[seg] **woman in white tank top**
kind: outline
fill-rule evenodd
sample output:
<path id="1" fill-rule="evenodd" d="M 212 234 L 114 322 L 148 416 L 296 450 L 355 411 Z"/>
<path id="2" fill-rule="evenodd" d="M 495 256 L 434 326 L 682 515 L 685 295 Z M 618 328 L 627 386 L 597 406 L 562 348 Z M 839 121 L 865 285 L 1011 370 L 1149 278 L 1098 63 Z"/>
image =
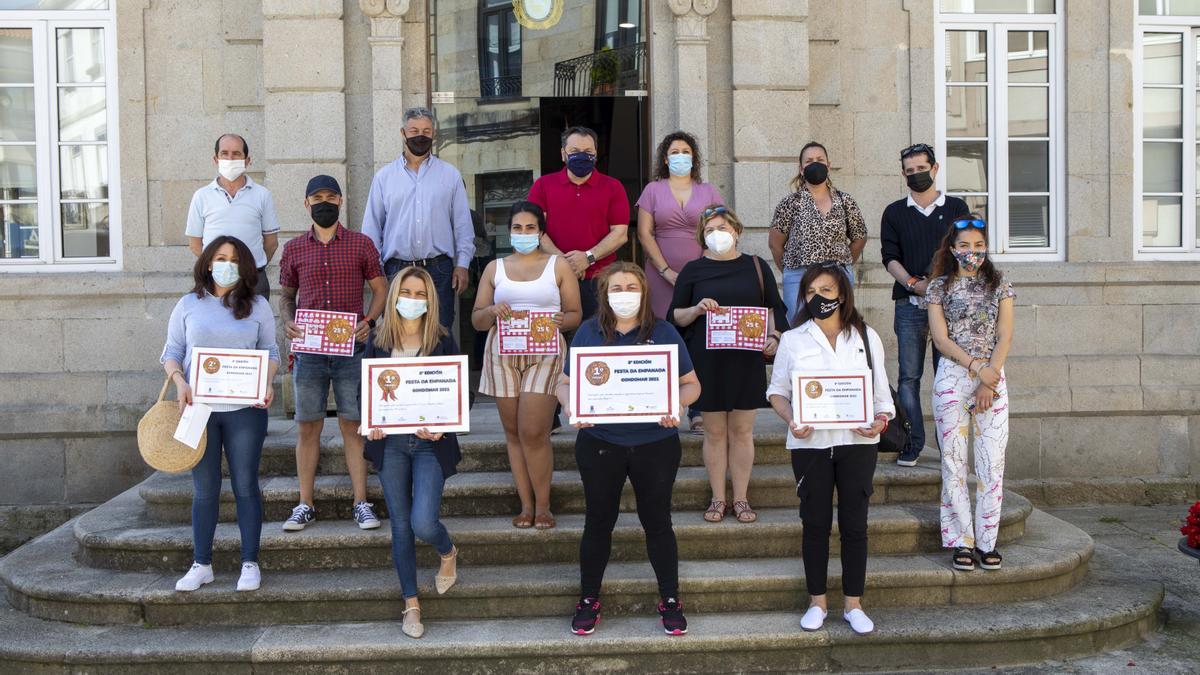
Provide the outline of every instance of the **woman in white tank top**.
<path id="1" fill-rule="evenodd" d="M 521 511 L 512 521 L 514 527 L 548 529 L 556 523 L 550 508 L 550 485 L 554 460 L 550 440 L 551 422 L 556 404 L 555 389 L 565 356 L 565 342 L 560 333 L 577 329 L 582 317 L 578 279 L 564 259 L 541 251 L 540 242 L 545 230 L 545 216 L 540 206 L 526 200 L 513 205 L 510 215 L 510 235 L 514 253 L 490 263 L 482 274 L 471 319 L 475 330 L 488 332 L 479 391 L 496 399 L 506 438 L 511 470 L 521 503 Z M 498 331 L 500 322 L 505 322 L 504 336 Z"/>

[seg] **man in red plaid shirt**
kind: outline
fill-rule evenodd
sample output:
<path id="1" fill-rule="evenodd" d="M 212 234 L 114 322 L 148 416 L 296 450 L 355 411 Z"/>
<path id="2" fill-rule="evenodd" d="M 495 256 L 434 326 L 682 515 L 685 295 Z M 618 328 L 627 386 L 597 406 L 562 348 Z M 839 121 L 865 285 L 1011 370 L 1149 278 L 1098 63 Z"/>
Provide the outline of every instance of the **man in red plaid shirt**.
<path id="1" fill-rule="evenodd" d="M 367 498 L 367 468 L 363 453 L 363 438 L 358 432 L 360 413 L 360 366 L 366 338 L 385 308 L 387 289 L 378 251 L 368 236 L 345 228 L 338 219 L 343 196 L 335 178 L 321 174 L 308 181 L 305 203 L 313 223 L 309 231 L 286 242 L 280 263 L 281 310 L 288 339 L 304 337 L 295 320 L 297 308 L 354 313 L 358 318 L 355 328 L 356 343 L 353 357 L 294 352 L 293 378 L 299 434 L 296 455 L 301 500 L 283 526 L 284 531 L 299 531 L 315 519 L 314 487 L 320 449 L 320 437 L 326 414 L 327 393 L 332 382 L 345 456 L 353 487 L 355 519 L 361 529 L 374 529 L 381 525 Z M 364 313 L 363 282 L 371 288 L 371 307 Z"/>

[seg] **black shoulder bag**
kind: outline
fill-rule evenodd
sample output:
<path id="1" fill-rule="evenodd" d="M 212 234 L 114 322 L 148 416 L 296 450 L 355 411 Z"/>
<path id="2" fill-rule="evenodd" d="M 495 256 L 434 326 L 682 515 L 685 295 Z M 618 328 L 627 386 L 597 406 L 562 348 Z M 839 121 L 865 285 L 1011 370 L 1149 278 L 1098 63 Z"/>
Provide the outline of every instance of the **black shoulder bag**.
<path id="1" fill-rule="evenodd" d="M 900 452 L 908 446 L 911 435 L 911 424 L 899 402 L 897 391 L 889 385 L 889 390 L 895 409 L 895 415 L 879 438 L 878 452 Z M 869 370 L 874 371 L 872 350 L 868 335 L 865 333 L 861 336 L 863 343 Z"/>

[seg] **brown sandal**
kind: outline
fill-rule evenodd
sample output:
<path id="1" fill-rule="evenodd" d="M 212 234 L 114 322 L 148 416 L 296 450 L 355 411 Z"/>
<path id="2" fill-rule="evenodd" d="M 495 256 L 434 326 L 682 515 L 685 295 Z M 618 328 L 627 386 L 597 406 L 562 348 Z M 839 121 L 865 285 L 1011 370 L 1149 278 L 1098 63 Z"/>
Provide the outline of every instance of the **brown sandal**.
<path id="1" fill-rule="evenodd" d="M 728 505 L 723 500 L 712 500 L 708 509 L 703 515 L 704 519 L 709 522 L 714 523 L 721 522 L 728 511 Z"/>
<path id="2" fill-rule="evenodd" d="M 552 513 L 544 513 L 542 514 L 537 514 L 534 519 L 534 528 L 540 530 L 550 529 L 556 527 L 556 520 Z"/>
<path id="3" fill-rule="evenodd" d="M 741 500 L 733 502 L 733 511 L 738 521 L 742 523 L 750 523 L 756 521 L 757 517 L 757 513 L 751 508 L 747 501 Z"/>
<path id="4" fill-rule="evenodd" d="M 534 517 L 527 512 L 523 511 L 512 519 L 512 524 L 515 528 L 522 529 L 528 529 L 534 526 Z"/>

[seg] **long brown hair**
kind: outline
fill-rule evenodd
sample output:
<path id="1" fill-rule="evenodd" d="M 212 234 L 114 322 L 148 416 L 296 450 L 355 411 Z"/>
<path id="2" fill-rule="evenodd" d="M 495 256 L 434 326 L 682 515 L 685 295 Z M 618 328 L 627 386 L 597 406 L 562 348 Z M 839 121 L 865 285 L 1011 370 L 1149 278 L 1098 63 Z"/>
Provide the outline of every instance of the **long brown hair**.
<path id="1" fill-rule="evenodd" d="M 215 238 L 204 249 L 197 259 L 193 269 L 194 285 L 192 292 L 202 299 L 205 293 L 216 295 L 216 284 L 212 275 L 211 268 L 217 251 L 225 244 L 233 245 L 236 253 L 239 276 L 238 283 L 221 298 L 222 304 L 232 310 L 235 319 L 244 319 L 251 314 L 255 300 L 255 290 L 258 279 L 258 272 L 253 254 L 243 241 L 231 236 L 223 235 Z"/>
<path id="2" fill-rule="evenodd" d="M 427 312 L 420 318 L 423 322 L 419 355 L 424 356 L 430 355 L 441 339 L 447 333 L 440 323 L 437 291 L 431 276 L 423 267 L 411 266 L 402 269 L 391 282 L 388 292 L 385 308 L 375 338 L 375 344 L 379 349 L 389 352 L 394 348 L 402 348 L 403 322 L 396 307 L 402 282 L 410 277 L 417 277 L 424 283 L 427 296 Z"/>
<path id="3" fill-rule="evenodd" d="M 797 175 L 793 178 L 790 184 L 793 190 L 797 191 L 807 185 L 803 175 L 803 158 L 806 151 L 812 148 L 819 148 L 825 155 L 828 160 L 829 152 L 822 143 L 815 141 L 810 141 L 803 146 L 798 157 L 798 165 L 799 167 Z M 827 182 L 832 190 L 833 186 L 831 178 L 827 178 Z"/>
<path id="4" fill-rule="evenodd" d="M 867 338 L 865 321 L 855 305 L 853 285 L 839 263 L 827 262 L 808 266 L 800 282 L 796 303 L 799 308 L 793 320 L 792 327 L 798 327 L 813 318 L 807 307 L 806 292 L 819 276 L 827 274 L 835 278 L 841 303 L 837 311 L 844 331 L 848 336 L 852 327 L 857 330 L 865 343 Z"/>
<path id="5" fill-rule="evenodd" d="M 964 228 L 960 229 L 954 226 L 950 227 L 941 242 L 933 258 L 932 277 L 937 278 L 946 275 L 945 290 L 949 288 L 959 275 L 959 264 L 953 253 L 954 248 L 960 235 L 969 229 L 977 229 L 987 243 L 988 237 L 986 222 L 984 228 Z M 1001 281 L 1001 274 L 993 264 L 989 253 L 982 263 L 977 274 L 984 280 L 986 288 L 989 292 L 995 291 Z M 977 220 L 984 222 L 978 214 L 973 213 L 968 216 L 957 218 L 954 224 L 966 220 Z"/>
<path id="6" fill-rule="evenodd" d="M 596 316 L 599 327 L 605 343 L 609 344 L 615 339 L 617 318 L 608 301 L 608 288 L 613 275 L 624 273 L 635 276 L 641 288 L 641 301 L 637 318 L 639 328 L 636 343 L 641 344 L 648 342 L 652 335 L 656 321 L 650 299 L 649 289 L 645 275 L 641 268 L 628 262 L 618 261 L 605 268 L 595 279 L 598 306 Z"/>

